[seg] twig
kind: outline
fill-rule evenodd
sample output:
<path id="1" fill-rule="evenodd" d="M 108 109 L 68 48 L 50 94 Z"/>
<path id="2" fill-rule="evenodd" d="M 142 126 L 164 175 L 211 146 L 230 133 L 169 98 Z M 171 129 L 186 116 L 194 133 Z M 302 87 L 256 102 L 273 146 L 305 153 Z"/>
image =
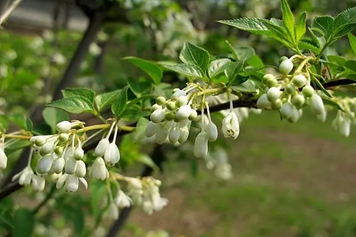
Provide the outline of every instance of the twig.
<path id="1" fill-rule="evenodd" d="M 9 16 L 21 1 L 22 0 L 13 0 L 11 4 L 6 10 L 2 15 L 1 13 L 0 20 L 0 25 L 2 25 L 2 24 Z"/>

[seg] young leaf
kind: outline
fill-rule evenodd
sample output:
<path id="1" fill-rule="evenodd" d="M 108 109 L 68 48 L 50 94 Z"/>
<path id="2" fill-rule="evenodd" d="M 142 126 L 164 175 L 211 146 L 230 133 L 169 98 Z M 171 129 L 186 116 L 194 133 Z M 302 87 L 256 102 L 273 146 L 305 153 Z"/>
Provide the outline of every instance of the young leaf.
<path id="1" fill-rule="evenodd" d="M 26 115 L 20 114 L 14 114 L 10 116 L 9 115 L 10 120 L 17 124 L 21 128 L 27 131 L 32 131 L 33 127 L 33 123 L 30 118 L 29 119 Z"/>
<path id="2" fill-rule="evenodd" d="M 255 55 L 252 57 L 248 60 L 247 59 L 247 64 L 253 67 L 254 67 L 258 68 L 263 67 L 265 66 L 262 60 L 258 55 Z"/>
<path id="3" fill-rule="evenodd" d="M 68 88 L 64 90 L 62 90 L 63 97 L 65 98 L 76 97 L 78 96 L 86 98 L 90 101 L 94 101 L 95 92 L 93 90 L 86 88 Z"/>
<path id="4" fill-rule="evenodd" d="M 158 171 L 159 169 L 159 168 L 153 161 L 149 156 L 143 153 L 142 153 L 137 156 L 136 161 L 146 165 L 153 169 L 154 170 Z"/>
<path id="5" fill-rule="evenodd" d="M 350 44 L 351 47 L 355 55 L 356 55 L 356 38 L 353 34 L 349 33 L 348 32 L 348 37 Z"/>
<path id="6" fill-rule="evenodd" d="M 356 7 L 354 7 L 346 10 L 338 14 L 334 21 L 333 28 L 332 27 L 333 32 L 332 34 L 334 39 L 335 39 L 339 38 L 355 29 L 356 27 Z"/>
<path id="7" fill-rule="evenodd" d="M 356 72 L 356 61 L 352 60 L 349 60 L 345 62 L 344 66 L 349 69 L 355 72 Z"/>
<path id="8" fill-rule="evenodd" d="M 268 36 L 277 40 L 284 44 L 286 46 L 291 48 L 294 46 L 293 45 L 288 38 L 286 30 L 282 27 L 266 19 L 258 18 L 238 18 L 240 19 L 226 20 L 222 20 L 218 21 L 218 22 L 235 27 L 239 29 L 247 31 L 253 33 L 253 34 L 264 35 Z"/>
<path id="9" fill-rule="evenodd" d="M 61 100 L 52 101 L 51 103 L 47 104 L 47 106 L 61 109 L 70 113 L 76 114 L 80 113 L 85 112 L 95 113 L 93 102 L 84 97 L 78 96 L 74 96 L 74 97 L 59 99 Z"/>
<path id="10" fill-rule="evenodd" d="M 231 62 L 231 60 L 227 58 L 223 58 L 221 59 L 217 59 L 210 62 L 208 69 L 208 74 L 209 78 L 212 78 L 224 72 L 225 66 L 226 65 L 230 62 Z"/>
<path id="11" fill-rule="evenodd" d="M 202 72 L 205 72 L 207 68 L 210 59 L 210 55 L 209 54 L 206 50 L 191 43 L 188 42 L 184 44 L 183 48 L 180 53 L 179 57 L 182 62 L 186 64 L 194 65 L 200 68 Z"/>
<path id="12" fill-rule="evenodd" d="M 299 42 L 299 43 L 298 47 L 303 50 L 305 50 L 306 49 L 318 54 L 320 53 L 320 49 L 318 45 L 314 43 L 315 42 L 310 39 L 304 38 Z"/>
<path id="13" fill-rule="evenodd" d="M 295 23 L 295 19 L 293 14 L 288 4 L 287 0 L 281 0 L 282 17 L 284 25 L 289 33 L 290 37 L 290 42 L 295 42 Z"/>
<path id="14" fill-rule="evenodd" d="M 150 115 L 150 112 L 148 111 L 143 111 L 136 107 L 130 107 L 126 109 L 120 114 L 120 119 L 131 121 L 129 120 L 138 120 L 140 118 Z"/>
<path id="15" fill-rule="evenodd" d="M 121 89 L 110 92 L 101 94 L 95 96 L 95 104 L 98 111 L 99 112 L 100 112 L 106 107 L 110 105 L 118 96 L 121 93 Z"/>
<path id="16" fill-rule="evenodd" d="M 117 116 L 120 117 L 120 116 L 124 109 L 126 105 L 127 101 L 127 92 L 128 88 L 126 85 L 125 87 L 118 91 L 117 97 L 113 102 L 111 108 L 112 112 Z"/>
<path id="17" fill-rule="evenodd" d="M 317 17 L 314 18 L 311 23 L 311 27 L 319 30 L 319 32 L 326 38 L 324 39 L 328 39 L 332 32 L 333 28 L 334 21 L 333 17 L 326 15 L 325 16 L 321 16 Z"/>
<path id="18" fill-rule="evenodd" d="M 242 61 L 238 61 L 236 62 L 230 62 L 227 66 L 226 64 L 224 72 L 226 76 L 229 80 L 229 84 L 231 84 L 236 78 L 239 72 L 240 73 L 242 71 L 243 67 L 243 63 Z"/>
<path id="19" fill-rule="evenodd" d="M 16 211 L 14 215 L 14 224 L 13 222 L 14 227 L 11 236 L 16 237 L 28 237 L 32 236 L 32 234 L 34 227 L 35 223 L 34 214 L 30 210 L 21 208 Z"/>
<path id="20" fill-rule="evenodd" d="M 42 115 L 45 121 L 51 128 L 52 132 L 55 132 L 56 130 L 56 124 L 59 122 L 64 121 L 68 121 L 70 118 L 68 113 L 60 109 L 49 107 L 47 107 L 43 110 Z"/>
<path id="21" fill-rule="evenodd" d="M 124 59 L 132 63 L 141 69 L 149 75 L 152 80 L 155 84 L 159 84 L 163 76 L 163 74 L 162 70 L 156 63 L 146 60 L 135 57 L 125 57 Z"/>
<path id="22" fill-rule="evenodd" d="M 184 64 L 173 64 L 175 65 L 169 64 L 163 65 L 163 66 L 168 69 L 176 72 L 183 75 L 191 77 L 203 78 L 203 73 L 200 68 L 194 65 Z"/>
<path id="23" fill-rule="evenodd" d="M 306 12 L 304 12 L 299 18 L 297 24 L 296 23 L 295 34 L 296 42 L 299 42 L 306 32 Z"/>
<path id="24" fill-rule="evenodd" d="M 230 48 L 234 53 L 236 57 L 237 60 L 241 60 L 244 61 L 248 60 L 254 56 L 255 54 L 255 52 L 253 48 L 246 46 L 234 47 L 229 43 L 227 42 Z"/>
<path id="25" fill-rule="evenodd" d="M 135 135 L 134 136 L 136 141 L 140 141 L 145 135 L 145 131 L 148 123 L 149 121 L 149 120 L 143 117 L 139 118 L 137 123 L 135 131 Z"/>
<path id="26" fill-rule="evenodd" d="M 130 88 L 133 93 L 138 97 L 142 95 L 143 94 L 150 93 L 151 87 L 151 83 L 150 83 L 146 81 L 141 81 L 134 79 L 130 79 L 127 81 Z"/>

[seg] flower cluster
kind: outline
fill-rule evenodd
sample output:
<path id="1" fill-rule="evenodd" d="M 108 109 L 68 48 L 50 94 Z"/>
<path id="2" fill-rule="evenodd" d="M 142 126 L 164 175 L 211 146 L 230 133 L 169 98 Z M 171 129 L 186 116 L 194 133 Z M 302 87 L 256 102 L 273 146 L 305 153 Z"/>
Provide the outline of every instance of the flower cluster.
<path id="1" fill-rule="evenodd" d="M 320 95 L 315 91 L 311 85 L 309 74 L 299 72 L 299 70 L 295 70 L 293 74 L 289 75 L 289 73 L 293 70 L 294 66 L 292 59 L 286 58 L 280 64 L 279 69 L 282 75 L 279 81 L 273 74 L 265 74 L 263 78 L 263 82 L 267 87 L 266 92 L 260 96 L 257 102 L 257 106 L 262 109 L 272 109 L 279 110 L 283 118 L 292 123 L 298 121 L 302 115 L 302 108 L 309 104 L 311 110 L 320 120 L 325 121 L 326 117 L 326 112 L 323 101 Z"/>

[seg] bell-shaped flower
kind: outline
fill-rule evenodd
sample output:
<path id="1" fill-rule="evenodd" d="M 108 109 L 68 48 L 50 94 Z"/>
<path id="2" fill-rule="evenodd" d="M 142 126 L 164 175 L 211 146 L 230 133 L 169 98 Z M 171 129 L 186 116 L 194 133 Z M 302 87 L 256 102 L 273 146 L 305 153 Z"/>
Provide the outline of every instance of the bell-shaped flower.
<path id="1" fill-rule="evenodd" d="M 168 138 L 171 143 L 174 144 L 178 142 L 180 135 L 180 129 L 177 127 L 173 127 L 175 128 L 170 129 Z"/>
<path id="2" fill-rule="evenodd" d="M 94 155 L 97 157 L 101 157 L 104 156 L 105 152 L 109 146 L 110 143 L 108 138 L 104 138 L 101 140 L 100 141 L 96 147 L 94 151 Z"/>
<path id="3" fill-rule="evenodd" d="M 89 176 L 95 179 L 105 180 L 106 179 L 109 177 L 109 173 L 107 167 L 106 169 L 105 163 L 103 159 L 104 158 L 99 157 L 97 158 L 96 158 L 93 164 L 89 170 Z"/>
<path id="4" fill-rule="evenodd" d="M 77 177 L 84 177 L 86 174 L 86 166 L 84 162 L 85 161 L 80 160 L 78 162 L 77 160 L 77 165 L 76 169 L 75 174 Z"/>
<path id="5" fill-rule="evenodd" d="M 191 109 L 190 105 L 184 105 L 180 107 L 176 113 L 176 118 L 180 121 L 188 119 L 191 113 Z"/>
<path id="6" fill-rule="evenodd" d="M 229 112 L 222 122 L 222 130 L 224 137 L 233 137 L 235 140 L 239 135 L 240 130 L 239 126 L 239 122 L 237 116 L 234 112 Z"/>
<path id="7" fill-rule="evenodd" d="M 168 132 L 166 128 L 160 127 L 159 127 L 156 133 L 156 135 L 155 140 L 157 144 L 162 144 L 166 141 L 168 136 Z"/>
<path id="8" fill-rule="evenodd" d="M 119 190 L 116 197 L 115 197 L 114 201 L 116 205 L 120 208 L 129 207 L 131 204 L 131 198 L 127 195 L 121 190 Z"/>
<path id="9" fill-rule="evenodd" d="M 292 116 L 295 106 L 294 106 L 289 102 L 287 102 L 283 104 L 280 110 L 281 114 L 283 118 L 288 119 Z"/>
<path id="10" fill-rule="evenodd" d="M 189 136 L 189 130 L 186 126 L 185 128 L 180 128 L 180 135 L 178 141 L 179 143 L 183 143 L 186 142 Z"/>
<path id="11" fill-rule="evenodd" d="M 271 106 L 271 102 L 268 100 L 267 95 L 268 94 L 262 94 L 258 100 L 257 101 L 257 107 L 261 109 L 265 109 Z"/>
<path id="12" fill-rule="evenodd" d="M 40 158 L 37 163 L 36 168 L 36 172 L 40 174 L 47 174 L 50 170 L 52 166 L 54 158 L 53 157 L 53 156 L 48 154 Z"/>
<path id="13" fill-rule="evenodd" d="M 25 167 L 22 171 L 17 174 L 13 176 L 12 180 L 14 181 L 14 180 L 18 179 L 19 184 L 25 186 L 31 184 L 32 178 L 34 175 L 34 173 L 30 166 Z"/>
<path id="14" fill-rule="evenodd" d="M 52 167 L 54 172 L 57 174 L 61 173 L 63 171 L 65 164 L 65 159 L 62 157 L 59 158 L 53 161 Z"/>
<path id="15" fill-rule="evenodd" d="M 31 181 L 32 186 L 35 191 L 42 191 L 45 187 L 45 179 L 42 177 L 36 175 L 32 175 L 32 181 L 31 179 L 32 183 Z"/>
<path id="16" fill-rule="evenodd" d="M 286 75 L 290 73 L 292 70 L 294 66 L 292 60 L 290 59 L 286 59 L 282 61 L 279 66 L 279 70 L 282 74 Z"/>
<path id="17" fill-rule="evenodd" d="M 104 212 L 103 217 L 110 219 L 116 220 L 117 218 L 118 220 L 119 214 L 119 210 L 117 206 L 116 206 L 114 202 L 111 202 L 107 208 Z"/>
<path id="18" fill-rule="evenodd" d="M 65 173 L 70 174 L 74 174 L 77 166 L 77 160 L 76 160 L 71 156 L 72 157 L 68 157 L 68 159 L 66 161 L 64 171 L 65 169 Z"/>
<path id="19" fill-rule="evenodd" d="M 208 152 L 208 137 L 205 131 L 201 131 L 197 136 L 195 140 L 194 149 L 194 155 L 198 158 L 205 158 Z"/>
<path id="20" fill-rule="evenodd" d="M 65 186 L 65 189 L 69 192 L 74 192 L 78 190 L 79 186 L 79 180 L 87 189 L 87 183 L 85 179 L 83 178 L 78 178 L 77 176 L 73 175 L 64 174 L 57 180 L 56 187 L 58 189 L 63 188 L 61 187 Z"/>
<path id="21" fill-rule="evenodd" d="M 154 123 L 151 121 L 149 121 L 146 128 L 145 133 L 145 134 L 147 137 L 151 137 L 155 135 L 158 129 L 158 125 Z"/>
<path id="22" fill-rule="evenodd" d="M 104 159 L 107 163 L 111 165 L 115 165 L 120 159 L 120 153 L 118 148 L 116 144 L 112 142 L 113 143 L 110 143 L 108 148 L 105 152 L 104 157 Z"/>
<path id="23" fill-rule="evenodd" d="M 161 122 L 165 117 L 165 113 L 163 109 L 158 109 L 156 110 L 151 114 L 150 119 L 152 122 L 157 123 Z"/>
<path id="24" fill-rule="evenodd" d="M 343 118 L 341 118 L 338 125 L 339 125 L 338 128 L 339 126 L 339 131 L 343 136 L 348 137 L 350 135 L 351 127 L 351 120 L 349 118 L 345 117 Z"/>
<path id="25" fill-rule="evenodd" d="M 310 99 L 310 106 L 311 110 L 315 115 L 319 115 L 323 113 L 325 109 L 324 104 L 322 99 L 318 94 L 314 93 Z"/>
<path id="26" fill-rule="evenodd" d="M 266 94 L 267 94 L 267 97 L 269 101 L 270 102 L 272 103 L 278 99 L 282 93 L 279 88 L 275 87 L 270 87 L 272 88 L 269 88 Z"/>
<path id="27" fill-rule="evenodd" d="M 7 167 L 7 163 L 8 159 L 3 149 L 1 147 L 0 149 L 0 169 L 5 169 Z"/>
<path id="28" fill-rule="evenodd" d="M 216 140 L 218 137 L 218 130 L 216 125 L 215 125 L 211 120 L 205 128 L 206 133 L 209 141 L 212 142 L 216 141 Z"/>
<path id="29" fill-rule="evenodd" d="M 58 132 L 64 133 L 68 132 L 71 128 L 72 127 L 72 123 L 68 121 L 64 121 L 57 123 L 56 128 Z"/>

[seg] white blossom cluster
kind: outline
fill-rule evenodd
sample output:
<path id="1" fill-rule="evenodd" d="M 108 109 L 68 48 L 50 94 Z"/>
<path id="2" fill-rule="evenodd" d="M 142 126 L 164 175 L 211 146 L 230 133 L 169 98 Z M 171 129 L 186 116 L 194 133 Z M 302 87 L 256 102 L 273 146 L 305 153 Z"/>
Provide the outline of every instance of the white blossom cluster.
<path id="1" fill-rule="evenodd" d="M 263 78 L 263 82 L 267 87 L 266 92 L 260 96 L 257 102 L 257 106 L 262 109 L 272 109 L 279 110 L 282 117 L 292 123 L 296 122 L 302 117 L 302 108 L 308 105 L 310 106 L 311 110 L 321 121 L 325 121 L 326 117 L 326 110 L 322 98 L 313 88 L 310 83 L 311 83 L 310 79 L 306 73 L 301 73 L 297 72 L 289 76 L 288 74 L 293 70 L 294 66 L 292 59 L 287 58 L 282 61 L 279 66 L 279 70 L 282 74 L 282 80 L 278 81 L 276 77 L 272 74 L 266 74 Z"/>

